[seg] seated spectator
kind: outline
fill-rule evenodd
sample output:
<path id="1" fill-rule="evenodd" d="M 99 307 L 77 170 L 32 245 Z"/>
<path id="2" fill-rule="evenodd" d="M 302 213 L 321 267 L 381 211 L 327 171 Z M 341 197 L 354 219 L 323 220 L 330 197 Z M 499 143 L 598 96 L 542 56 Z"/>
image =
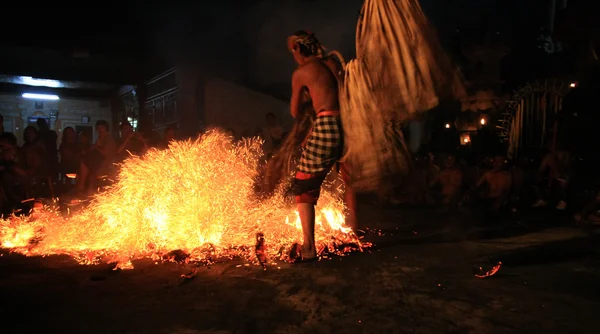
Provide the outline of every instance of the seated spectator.
<path id="1" fill-rule="evenodd" d="M 476 185 L 478 189 L 479 198 L 483 200 L 487 209 L 491 209 L 492 212 L 498 212 L 506 203 L 512 190 L 512 174 L 504 168 L 505 158 L 504 156 L 495 156 L 492 161 L 492 169 L 484 173 L 483 175 Z"/>
<path id="2" fill-rule="evenodd" d="M 25 210 L 27 206 L 22 203 L 27 197 L 28 180 L 29 180 L 28 174 L 19 166 L 18 162 L 19 158 L 18 147 L 12 144 L 12 136 L 7 136 L 3 133 L 0 137 L 0 213 L 3 219 L 17 210 Z"/>
<path id="3" fill-rule="evenodd" d="M 558 200 L 556 208 L 559 210 L 565 210 L 567 206 L 566 199 L 567 190 L 572 174 L 572 166 L 570 153 L 565 150 L 557 150 L 559 151 L 548 153 L 543 159 L 538 172 L 538 187 L 542 187 L 544 183 L 549 184 L 549 191 L 554 194 L 555 194 Z M 540 197 L 533 207 L 542 207 L 546 205 L 546 199 Z"/>
<path id="4" fill-rule="evenodd" d="M 95 181 L 100 171 L 105 170 L 108 166 L 114 162 L 116 151 L 116 145 L 114 140 L 109 131 L 109 123 L 103 120 L 99 120 L 96 124 L 96 130 L 98 133 L 98 138 L 96 142 L 85 155 L 82 159 L 80 166 L 80 173 L 78 177 L 77 190 L 82 193 L 94 191 Z"/>
<path id="5" fill-rule="evenodd" d="M 169 145 L 170 142 L 175 140 L 176 136 L 176 128 L 173 126 L 169 126 L 165 128 L 164 132 L 163 137 L 158 147 L 161 149 L 167 149 Z"/>
<path id="6" fill-rule="evenodd" d="M 116 162 L 121 162 L 128 158 L 130 155 L 134 155 L 139 156 L 143 155 L 149 147 L 145 138 L 138 132 L 134 132 L 132 125 L 128 122 L 122 122 L 120 128 L 120 137 L 118 141 L 116 155 Z"/>
<path id="7" fill-rule="evenodd" d="M 81 156 L 84 156 L 91 149 L 92 145 L 92 138 L 90 138 L 85 132 L 81 132 L 78 134 L 77 141 L 77 145 L 80 152 Z"/>
<path id="8" fill-rule="evenodd" d="M 461 169 L 456 160 L 456 156 L 450 153 L 444 160 L 443 164 L 444 168 L 440 172 L 437 178 L 432 181 L 431 186 L 439 186 L 440 190 L 439 197 L 443 206 L 449 208 L 453 208 L 457 206 L 460 199 L 462 186 L 463 174 Z"/>
<path id="9" fill-rule="evenodd" d="M 75 130 L 71 127 L 66 127 L 63 131 L 62 135 L 61 144 L 59 150 L 60 160 L 59 167 L 61 174 L 77 174 L 80 164 L 81 157 L 80 150 L 77 144 L 77 136 Z"/>
<path id="10" fill-rule="evenodd" d="M 46 171 L 43 167 L 43 163 L 45 155 L 45 145 L 39 140 L 38 131 L 34 126 L 27 126 L 24 131 L 24 143 L 21 148 L 21 152 L 20 162 L 21 166 L 27 173 L 30 178 L 31 179 L 44 176 Z"/>
<path id="11" fill-rule="evenodd" d="M 56 179 L 58 171 L 58 162 L 57 135 L 55 131 L 50 129 L 47 121 L 43 118 L 38 118 L 36 123 L 38 128 L 38 136 L 39 140 L 44 147 L 44 155 L 42 159 L 44 167 L 45 173 L 49 176 L 54 180 Z"/>

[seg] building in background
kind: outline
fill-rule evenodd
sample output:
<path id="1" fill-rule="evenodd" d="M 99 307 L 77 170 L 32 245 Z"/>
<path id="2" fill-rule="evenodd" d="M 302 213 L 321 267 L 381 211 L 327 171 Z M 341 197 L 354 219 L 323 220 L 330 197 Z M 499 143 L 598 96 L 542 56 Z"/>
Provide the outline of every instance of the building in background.
<path id="1" fill-rule="evenodd" d="M 23 144 L 23 136 L 24 130 L 28 125 L 36 126 L 37 119 L 42 118 L 46 120 L 49 125 L 51 130 L 56 130 L 60 142 L 62 130 L 66 127 L 73 127 L 77 133 L 84 133 L 95 141 L 96 137 L 94 126 L 95 121 L 102 119 L 112 123 L 112 116 L 109 99 L 82 99 L 66 98 L 55 100 L 31 99 L 25 98 L 17 94 L 0 94 L 0 113 L 4 119 L 4 127 L 5 131 L 14 133 L 18 140 L 19 145 Z"/>
<path id="2" fill-rule="evenodd" d="M 273 113 L 281 124 L 287 128 L 291 127 L 293 120 L 289 112 L 289 102 L 230 81 L 202 73 L 195 66 L 176 66 L 147 81 L 143 85 L 129 86 L 122 92 L 114 108 L 114 117 L 122 121 L 127 120 L 142 131 L 160 134 L 168 127 L 176 127 L 181 135 L 185 137 L 192 136 L 206 129 L 216 127 L 233 130 L 236 137 L 253 136 L 265 126 L 265 118 L 268 113 Z"/>

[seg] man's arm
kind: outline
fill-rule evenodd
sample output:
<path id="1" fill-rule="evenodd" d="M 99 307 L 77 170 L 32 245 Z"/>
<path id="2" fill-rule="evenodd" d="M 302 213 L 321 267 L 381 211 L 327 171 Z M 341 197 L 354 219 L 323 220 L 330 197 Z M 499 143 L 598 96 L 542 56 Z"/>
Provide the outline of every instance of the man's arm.
<path id="1" fill-rule="evenodd" d="M 132 133 L 126 137 L 122 142 L 120 146 L 119 145 L 116 151 L 116 154 L 120 154 L 124 152 L 126 149 L 129 142 L 133 137 L 133 133 Z"/>
<path id="2" fill-rule="evenodd" d="M 302 81 L 302 76 L 301 69 L 297 69 L 294 73 L 292 77 L 292 93 L 290 105 L 291 115 L 295 118 L 297 117 L 300 111 L 301 100 L 302 94 L 302 89 L 304 85 Z"/>

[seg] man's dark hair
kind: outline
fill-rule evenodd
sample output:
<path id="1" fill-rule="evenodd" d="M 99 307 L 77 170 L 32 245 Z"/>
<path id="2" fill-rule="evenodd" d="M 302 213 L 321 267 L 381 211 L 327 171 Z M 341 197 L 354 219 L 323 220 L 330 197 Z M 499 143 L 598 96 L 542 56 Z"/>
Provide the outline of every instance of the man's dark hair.
<path id="1" fill-rule="evenodd" d="M 266 114 L 266 118 L 272 117 L 272 118 L 276 119 L 276 115 L 274 113 L 270 112 Z"/>
<path id="2" fill-rule="evenodd" d="M 95 127 L 102 126 L 106 127 L 107 130 L 110 131 L 110 127 L 108 122 L 104 120 L 99 120 L 95 123 Z"/>
<path id="3" fill-rule="evenodd" d="M 294 42 L 298 49 L 301 54 L 306 57 L 311 56 L 324 57 L 324 48 L 322 44 L 318 40 L 313 33 L 301 30 L 294 33 L 293 36 L 297 37 Z"/>

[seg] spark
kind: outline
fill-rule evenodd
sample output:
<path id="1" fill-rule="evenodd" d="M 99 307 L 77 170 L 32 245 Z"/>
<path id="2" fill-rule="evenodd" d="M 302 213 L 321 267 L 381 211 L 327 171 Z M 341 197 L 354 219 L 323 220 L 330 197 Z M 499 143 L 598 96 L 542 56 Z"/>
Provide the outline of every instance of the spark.
<path id="1" fill-rule="evenodd" d="M 57 210 L 46 207 L 27 218 L 15 217 L 0 221 L 0 246 L 29 256 L 62 254 L 71 256 L 82 264 L 94 264 L 102 262 L 116 262 L 118 267 L 124 269 L 132 268 L 131 260 L 146 258 L 155 260 L 178 258 L 174 251 L 185 253 L 188 260 L 203 261 L 221 257 L 230 258 L 235 257 L 256 258 L 254 250 L 257 232 L 263 234 L 265 253 L 272 258 L 282 254 L 285 247 L 302 240 L 301 224 L 293 202 L 282 189 L 266 200 L 255 197 L 254 187 L 261 155 L 261 141 L 257 139 L 234 143 L 231 138 L 217 131 L 212 131 L 195 140 L 172 142 L 167 150 L 152 149 L 142 157 L 132 156 L 122 164 L 116 182 L 104 192 L 96 195 L 87 207 L 78 212 L 66 217 Z M 341 199 L 344 191 L 339 187 L 323 192 L 317 210 L 315 233 L 321 249 L 344 245 L 361 245 L 359 239 L 344 222 L 345 208 Z"/>

